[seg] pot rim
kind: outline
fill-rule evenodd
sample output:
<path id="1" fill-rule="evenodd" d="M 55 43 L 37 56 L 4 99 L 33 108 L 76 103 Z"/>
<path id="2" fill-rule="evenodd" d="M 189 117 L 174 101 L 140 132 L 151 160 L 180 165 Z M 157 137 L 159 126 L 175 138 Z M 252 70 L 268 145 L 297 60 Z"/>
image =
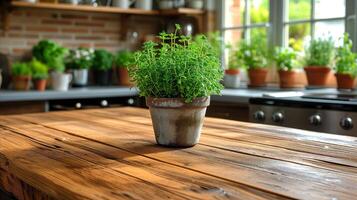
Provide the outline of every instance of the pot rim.
<path id="1" fill-rule="evenodd" d="M 306 66 L 305 65 L 304 70 L 307 69 L 315 70 L 316 69 L 327 69 L 331 70 L 331 67 L 327 66 Z"/>
<path id="2" fill-rule="evenodd" d="M 27 80 L 32 79 L 32 76 L 30 75 L 15 75 L 17 76 L 12 76 L 13 79 L 17 79 L 20 80 L 18 79 Z"/>
<path id="3" fill-rule="evenodd" d="M 348 77 L 346 76 L 353 78 L 351 79 L 355 79 L 357 77 L 350 74 L 339 73 L 335 73 L 336 78 L 337 77 L 339 76 L 343 76 Z"/>
<path id="4" fill-rule="evenodd" d="M 264 67 L 265 68 L 260 68 L 248 69 L 248 72 L 254 72 L 258 71 L 263 72 L 261 71 L 267 72 L 268 70 L 268 69 Z"/>
<path id="5" fill-rule="evenodd" d="M 151 97 L 146 97 L 146 104 L 148 107 L 161 108 L 203 108 L 209 106 L 210 102 L 210 96 L 206 97 L 199 97 L 192 100 L 192 102 L 188 103 L 185 102 L 183 98 L 169 98 Z"/>
<path id="6" fill-rule="evenodd" d="M 238 69 L 225 69 L 225 74 L 231 75 L 235 75 L 240 74 L 240 70 Z"/>

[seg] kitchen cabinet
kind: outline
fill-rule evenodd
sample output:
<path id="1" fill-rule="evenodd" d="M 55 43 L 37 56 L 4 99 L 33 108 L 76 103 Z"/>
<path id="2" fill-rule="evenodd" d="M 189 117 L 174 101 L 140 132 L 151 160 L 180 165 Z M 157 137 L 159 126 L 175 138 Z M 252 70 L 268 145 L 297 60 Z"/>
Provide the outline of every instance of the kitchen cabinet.
<path id="1" fill-rule="evenodd" d="M 155 144 L 151 122 L 148 110 L 127 107 L 123 108 L 61 112 L 8 116 L 0 116 L 0 188 L 20 199 L 179 199 L 354 199 L 357 194 L 357 141 L 354 137 L 332 135 L 273 126 L 261 125 L 206 117 L 200 143 L 194 147 L 181 149 L 161 147 Z"/>

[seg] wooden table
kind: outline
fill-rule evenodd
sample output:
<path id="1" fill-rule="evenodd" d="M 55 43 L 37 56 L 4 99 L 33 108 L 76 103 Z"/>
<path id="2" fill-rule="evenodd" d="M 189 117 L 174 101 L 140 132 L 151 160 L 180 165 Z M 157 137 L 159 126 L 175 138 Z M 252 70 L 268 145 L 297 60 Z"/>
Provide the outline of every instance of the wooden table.
<path id="1" fill-rule="evenodd" d="M 337 136 L 306 131 L 211 118 L 206 118 L 202 137 L 199 144 L 192 148 L 180 149 L 161 147 L 155 144 L 150 118 L 147 110 L 135 108 L 90 110 L 7 116 L 0 117 L 0 189 L 13 194 L 18 200 L 27 199 L 99 200 L 122 199 L 244 199 L 328 199 L 335 200 L 346 199 L 351 200 L 357 198 L 357 139 L 352 137 Z"/>

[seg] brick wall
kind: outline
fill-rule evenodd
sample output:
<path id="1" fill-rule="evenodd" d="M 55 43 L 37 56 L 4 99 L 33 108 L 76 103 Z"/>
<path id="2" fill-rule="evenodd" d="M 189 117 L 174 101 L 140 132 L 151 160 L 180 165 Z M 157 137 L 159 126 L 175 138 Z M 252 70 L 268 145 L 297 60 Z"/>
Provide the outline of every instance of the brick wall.
<path id="1" fill-rule="evenodd" d="M 42 39 L 51 39 L 69 48 L 86 47 L 99 48 L 103 48 L 114 52 L 123 49 L 134 49 L 138 47 L 143 37 L 149 34 L 156 34 L 160 29 L 160 25 L 157 18 L 145 16 L 130 16 L 128 24 L 128 32 L 139 32 L 138 42 L 126 40 L 122 40 L 121 33 L 121 15 L 115 14 L 91 13 L 86 12 L 64 11 L 57 11 L 29 9 L 14 10 L 9 17 L 10 21 L 9 30 L 6 31 L 0 30 L 0 52 L 9 55 L 11 60 L 16 60 L 25 57 L 29 57 L 32 46 Z"/>

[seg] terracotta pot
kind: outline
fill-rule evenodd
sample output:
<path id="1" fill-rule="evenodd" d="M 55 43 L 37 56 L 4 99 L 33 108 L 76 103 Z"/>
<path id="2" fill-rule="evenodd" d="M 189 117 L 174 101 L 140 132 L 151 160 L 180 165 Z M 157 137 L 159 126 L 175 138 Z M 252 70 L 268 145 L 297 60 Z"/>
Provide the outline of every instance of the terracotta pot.
<path id="1" fill-rule="evenodd" d="M 304 87 L 303 85 L 298 83 L 298 77 L 299 73 L 295 71 L 291 71 L 279 70 L 278 73 L 279 73 L 280 87 L 283 88 L 300 88 Z"/>
<path id="2" fill-rule="evenodd" d="M 36 90 L 40 91 L 44 91 L 46 88 L 47 83 L 47 79 L 36 79 L 38 80 L 34 80 L 34 83 Z"/>
<path id="3" fill-rule="evenodd" d="M 348 74 L 335 74 L 337 81 L 337 88 L 340 89 L 354 89 L 356 81 L 356 77 L 354 77 Z"/>
<path id="4" fill-rule="evenodd" d="M 328 84 L 328 80 L 329 74 L 331 71 L 331 69 L 327 67 L 315 66 L 309 66 L 304 68 L 305 71 L 307 76 L 308 84 L 310 86 L 327 86 Z"/>
<path id="5" fill-rule="evenodd" d="M 254 87 L 262 87 L 267 85 L 266 80 L 268 72 L 268 70 L 263 68 L 259 68 L 255 69 L 250 69 L 248 70 L 248 74 L 250 81 L 250 82 L 249 86 Z"/>
<path id="6" fill-rule="evenodd" d="M 185 103 L 183 99 L 179 98 L 154 98 L 148 97 L 146 99 L 146 103 L 150 110 L 156 141 L 160 145 L 172 147 L 189 147 L 193 146 L 198 143 L 200 136 L 207 107 L 211 101 L 209 97 L 196 98 L 190 103 Z"/>
<path id="7" fill-rule="evenodd" d="M 28 90 L 30 89 L 31 77 L 32 76 L 14 76 L 13 79 L 14 89 L 17 90 Z"/>
<path id="8" fill-rule="evenodd" d="M 226 69 L 225 72 L 224 76 L 223 83 L 226 88 L 239 88 L 240 84 L 240 70 L 238 69 Z"/>
<path id="9" fill-rule="evenodd" d="M 130 81 L 129 73 L 128 72 L 127 68 L 123 67 L 118 67 L 117 70 L 118 80 L 118 84 L 120 85 L 129 86 L 133 86 L 133 82 Z"/>

